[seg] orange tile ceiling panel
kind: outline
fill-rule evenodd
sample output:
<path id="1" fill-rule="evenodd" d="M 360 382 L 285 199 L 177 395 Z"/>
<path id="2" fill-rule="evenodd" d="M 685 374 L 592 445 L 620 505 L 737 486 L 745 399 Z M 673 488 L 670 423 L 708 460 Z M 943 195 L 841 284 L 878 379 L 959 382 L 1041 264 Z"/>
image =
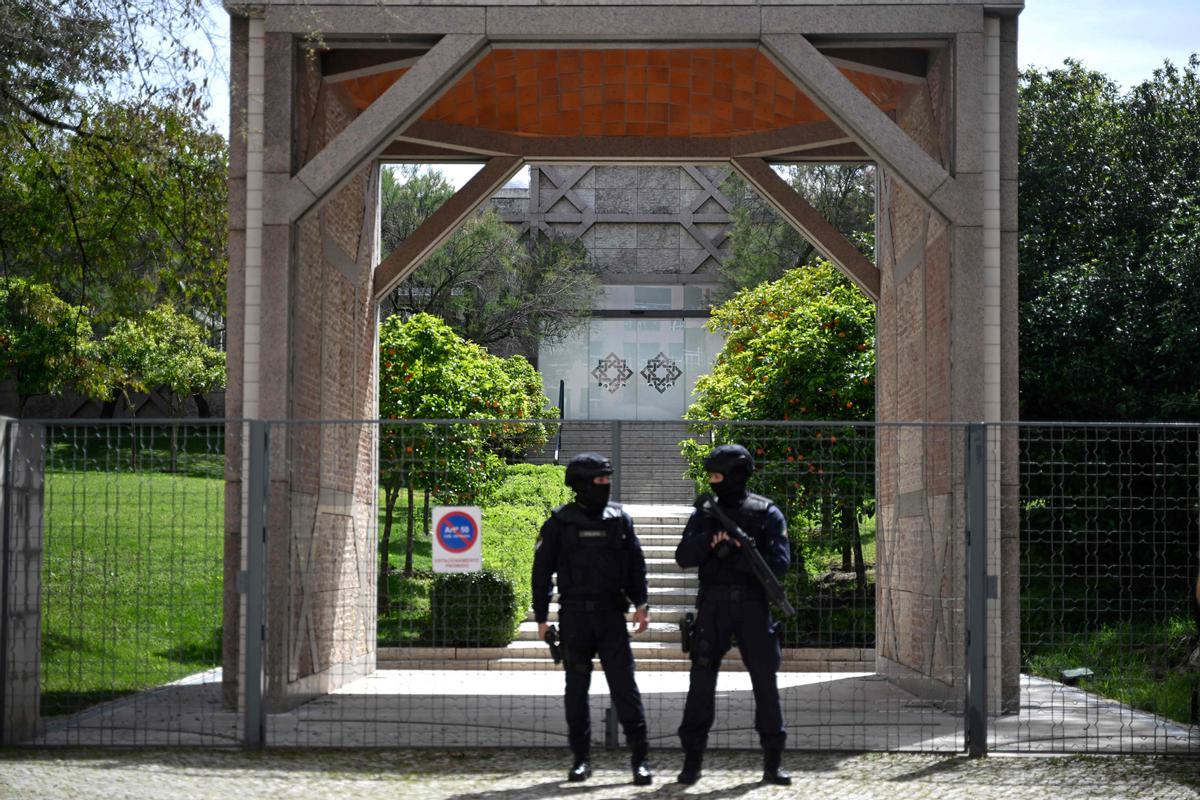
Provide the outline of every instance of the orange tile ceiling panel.
<path id="1" fill-rule="evenodd" d="M 487 55 L 423 114 L 423 120 L 530 136 L 634 136 L 723 137 L 771 130 L 828 119 L 768 58 L 755 49 L 694 48 L 690 49 L 616 49 L 494 50 Z M 892 110 L 913 84 L 843 68 L 848 78 L 881 109 Z M 406 70 L 397 70 L 344 82 L 347 93 L 360 109 L 367 106 Z"/>

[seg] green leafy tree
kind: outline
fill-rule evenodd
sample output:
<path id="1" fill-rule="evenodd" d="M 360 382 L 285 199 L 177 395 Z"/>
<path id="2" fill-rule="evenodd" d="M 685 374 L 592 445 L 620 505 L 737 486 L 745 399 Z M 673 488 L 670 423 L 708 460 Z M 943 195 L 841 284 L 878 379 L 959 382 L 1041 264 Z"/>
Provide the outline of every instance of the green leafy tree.
<path id="1" fill-rule="evenodd" d="M 503 415 L 510 419 L 548 420 L 558 416 L 558 410 L 544 394 L 542 375 L 521 355 L 500 359 L 500 365 L 511 382 L 511 393 L 501 400 Z M 553 432 L 547 425 L 540 423 L 520 423 L 502 426 L 494 435 L 491 444 L 492 449 L 510 463 L 518 462 L 528 453 L 539 450 L 544 446 Z"/>
<path id="2" fill-rule="evenodd" d="M 1200 358 L 1200 60 L 1193 56 L 1185 66 L 1165 65 L 1149 79 L 1124 92 L 1103 75 L 1069 60 L 1059 69 L 1023 72 L 1019 83 L 1019 208 L 1020 406 L 1023 420 L 1144 421 L 1200 421 L 1200 378 L 1193 366 Z M 1076 632 L 1101 630 L 1130 596 L 1146 599 L 1148 607 L 1188 612 L 1182 602 L 1191 589 L 1188 571 L 1165 572 L 1157 565 L 1194 562 L 1194 511 L 1148 498 L 1185 497 L 1194 491 L 1194 478 L 1168 465 L 1188 463 L 1190 443 L 1162 432 L 1132 430 L 1126 435 L 1083 434 L 1066 429 L 1057 436 L 1033 436 L 1022 443 L 1023 496 L 1047 501 L 1023 503 L 1020 528 L 1031 576 L 1030 596 L 1091 598 L 1059 625 Z M 1124 568 L 1071 583 L 1037 578 L 1072 570 L 1084 575 L 1092 564 L 1122 564 Z M 1107 507 L 1054 501 L 1075 496 L 1147 499 L 1145 503 L 1122 501 L 1122 514 Z M 1062 464 L 1135 464 L 1132 469 L 1064 469 Z M 1151 586 L 1139 574 L 1156 574 Z"/>
<path id="3" fill-rule="evenodd" d="M 820 256 L 811 243 L 791 225 L 781 218 L 753 187 L 735 174 L 723 187 L 733 202 L 733 227 L 730 233 L 730 254 L 720 269 L 726 294 L 780 278 L 786 270 L 818 263 Z M 858 245 L 866 255 L 873 257 L 874 169 L 871 165 L 836 164 L 832 165 L 795 165 L 784 167 L 782 177 L 836 228 Z"/>
<path id="4" fill-rule="evenodd" d="M 205 330 L 188 316 L 165 304 L 152 309 L 136 319 L 122 320 L 103 341 L 104 358 L 118 377 L 118 390 L 122 392 L 164 390 L 171 416 L 185 417 L 190 397 L 222 387 L 225 381 L 225 355 L 209 345 Z"/>
<path id="5" fill-rule="evenodd" d="M 387 297 L 391 312 L 405 314 L 432 313 L 447 321 L 461 336 L 487 346 L 509 338 L 525 344 L 559 338 L 583 323 L 598 289 L 597 276 L 583 245 L 535 235 L 522 242 L 513 227 L 504 222 L 493 210 L 487 209 L 469 219 Z M 399 245 L 455 191 L 440 173 L 406 169 L 383 172 L 381 192 L 383 249 L 386 254 Z"/>
<path id="6" fill-rule="evenodd" d="M 545 414 L 545 397 L 535 397 L 531 390 L 536 379 L 539 396 L 541 381 L 524 359 L 504 359 L 491 355 L 482 346 L 462 339 L 443 321 L 429 314 L 418 314 L 406 320 L 394 315 L 383 323 L 380 332 L 380 417 L 385 420 L 458 419 L 498 419 L 498 423 L 410 424 L 384 425 L 381 432 L 380 482 L 384 490 L 385 517 L 380 549 L 381 561 L 379 591 L 381 609 L 388 605 L 389 550 L 395 507 L 401 493 L 407 491 L 408 509 L 404 574 L 411 574 L 415 523 L 415 492 L 422 489 L 447 502 L 472 502 L 488 496 L 503 476 L 504 458 L 544 446 L 548 434 L 543 426 L 518 422 Z"/>
<path id="7" fill-rule="evenodd" d="M 709 375 L 700 376 L 695 389 L 696 399 L 684 416 L 692 420 L 862 420 L 874 420 L 875 317 L 873 304 L 832 265 L 820 261 L 816 266 L 786 271 L 779 280 L 743 290 L 713 310 L 708 329 L 724 335 L 725 342 Z M 716 442 L 741 442 L 769 467 L 756 476 L 757 486 L 792 514 L 820 520 L 825 531 L 841 528 L 844 568 L 852 555 L 860 590 L 865 589 L 865 571 L 858 528 L 858 515 L 873 503 L 872 471 L 854 467 L 873 458 L 872 441 L 850 427 L 783 429 L 722 425 L 718 423 L 697 427 L 702 432 L 712 431 Z M 703 480 L 702 462 L 710 443 L 691 440 L 684 445 L 695 478 Z"/>
<path id="8" fill-rule="evenodd" d="M 0 379 L 0 413 L 20 417 L 29 397 L 46 394 L 57 395 L 72 385 L 88 396 L 100 398 L 108 394 L 110 374 L 101 361 L 86 310 L 63 301 L 50 286 L 18 278 L 0 276 L 0 355 L 4 371 Z"/>
<path id="9" fill-rule="evenodd" d="M 190 398 L 223 386 L 225 381 L 225 354 L 208 345 L 206 331 L 191 318 L 163 303 L 137 318 L 121 320 L 101 344 L 102 356 L 114 377 L 114 389 L 124 395 L 128 405 L 130 391 L 149 392 L 158 389 L 164 393 L 171 417 L 185 417 Z M 170 435 L 170 472 L 176 471 L 179 446 L 179 426 L 172 425 Z M 136 437 L 131 440 L 131 457 L 136 467 L 137 443 Z"/>
<path id="10" fill-rule="evenodd" d="M 74 132 L 33 121 L 0 125 L 0 260 L 5 274 L 52 285 L 59 296 L 89 309 L 92 321 L 101 332 L 125 318 L 134 318 L 163 301 L 218 322 L 225 313 L 227 210 L 227 146 L 220 135 L 200 125 L 188 112 L 172 106 L 102 102 L 81 117 Z"/>
<path id="11" fill-rule="evenodd" d="M 191 72 L 203 63 L 198 45 L 209 31 L 209 6 L 202 0 L 145 0 L 135 4 L 117 0 L 8 0 L 0 6 L 0 124 L 35 122 L 66 131 L 77 131 L 79 119 L 104 97 L 120 95 L 139 103 L 169 98 L 201 110 L 204 100 L 204 86 L 196 83 Z"/>
<path id="12" fill-rule="evenodd" d="M 1152 78 L 1123 95 L 1111 80 L 1074 62 L 1047 72 L 1032 70 L 1021 74 L 1019 112 L 1021 417 L 1036 420 L 1200 420 L 1200 377 L 1186 366 L 1200 361 L 1200 61 L 1194 56 L 1186 67 L 1164 66 Z"/>

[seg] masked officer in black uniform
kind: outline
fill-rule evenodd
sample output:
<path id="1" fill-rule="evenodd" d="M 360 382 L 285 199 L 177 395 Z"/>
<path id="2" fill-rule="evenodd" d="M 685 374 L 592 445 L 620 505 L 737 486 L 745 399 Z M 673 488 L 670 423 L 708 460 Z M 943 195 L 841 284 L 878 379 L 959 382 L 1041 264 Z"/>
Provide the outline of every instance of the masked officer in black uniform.
<path id="1" fill-rule="evenodd" d="M 764 752 L 764 781 L 782 785 L 790 784 L 790 777 L 780 766 L 787 735 L 775 676 L 782 660 L 777 624 L 773 621 L 764 592 L 741 553 L 741 543 L 731 539 L 716 519 L 698 510 L 690 517 L 676 551 L 676 562 L 683 568 L 699 567 L 700 587 L 696 618 L 692 632 L 690 686 L 679 734 L 686 758 L 678 782 L 693 785 L 700 777 L 704 750 L 715 715 L 714 696 L 720 664 L 735 638 L 752 682 L 755 705 L 755 724 Z M 719 506 L 753 539 L 766 564 L 781 579 L 790 565 L 790 552 L 784 515 L 769 499 L 747 492 L 746 485 L 755 465 L 748 451 L 741 445 L 719 445 L 703 462 Z"/>
<path id="2" fill-rule="evenodd" d="M 581 782 L 591 776 L 590 755 L 591 732 L 588 700 L 593 658 L 598 652 L 616 711 L 630 746 L 634 784 L 647 785 L 653 780 L 647 763 L 648 745 L 644 710 L 634 675 L 634 664 L 625 615 L 631 602 L 636 608 L 634 616 L 638 634 L 645 630 L 649 620 L 645 559 L 630 518 L 618 504 L 609 502 L 612 467 L 608 459 L 594 453 L 583 453 L 571 459 L 566 468 L 566 484 L 576 491 L 576 500 L 555 510 L 543 526 L 537 542 L 532 577 L 533 604 L 540 639 L 546 636 L 552 574 L 557 573 L 561 638 L 566 675 L 565 710 L 574 762 L 567 779 Z"/>

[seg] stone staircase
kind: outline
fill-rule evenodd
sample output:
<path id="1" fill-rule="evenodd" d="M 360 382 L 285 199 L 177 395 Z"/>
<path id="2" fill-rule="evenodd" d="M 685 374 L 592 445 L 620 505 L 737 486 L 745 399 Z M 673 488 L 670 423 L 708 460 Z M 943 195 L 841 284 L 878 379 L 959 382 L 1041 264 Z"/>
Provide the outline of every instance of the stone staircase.
<path id="1" fill-rule="evenodd" d="M 688 466 L 680 453 L 679 442 L 689 436 L 686 423 L 675 421 L 631 421 L 618 422 L 566 421 L 563 425 L 559 462 L 564 464 L 574 455 L 585 451 L 599 452 L 613 460 L 619 486 L 614 499 L 627 504 L 690 504 L 694 497 L 694 485 L 684 477 Z M 551 462 L 559 442 L 555 437 L 548 444 L 538 461 Z"/>
<path id="2" fill-rule="evenodd" d="M 682 569 L 675 564 L 674 552 L 692 508 L 685 506 L 633 506 L 627 509 L 631 515 L 646 558 L 652 623 L 646 631 L 633 637 L 631 643 L 638 671 L 685 672 L 690 669 L 690 658 L 681 649 L 678 621 L 687 613 L 694 610 L 698 581 L 695 571 Z M 538 639 L 536 623 L 531 609 L 515 640 L 504 648 L 381 648 L 378 655 L 378 669 L 544 670 L 553 667 L 546 645 Z M 874 672 L 874 650 L 859 648 L 785 649 L 781 672 Z M 723 661 L 722 670 L 745 671 L 736 647 Z M 551 602 L 549 622 L 558 623 L 557 602 Z"/>

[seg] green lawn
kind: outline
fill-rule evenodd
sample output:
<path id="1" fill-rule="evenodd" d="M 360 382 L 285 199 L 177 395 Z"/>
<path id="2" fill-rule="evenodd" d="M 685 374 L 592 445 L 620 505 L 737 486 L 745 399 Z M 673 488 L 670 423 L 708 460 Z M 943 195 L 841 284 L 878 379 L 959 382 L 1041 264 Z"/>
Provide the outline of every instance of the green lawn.
<path id="1" fill-rule="evenodd" d="M 43 712 L 52 715 L 72 712 L 89 705 L 221 665 L 221 643 L 224 486 L 211 440 L 193 441 L 183 451 L 183 473 L 51 470 L 47 474 L 43 612 Z M 1190 643 L 1191 620 L 1178 618 L 1156 625 L 1113 624 L 1095 633 L 1061 634 L 1065 641 L 1028 650 L 1025 659 L 1032 673 L 1057 680 L 1061 669 L 1086 666 L 1096 673 L 1080 687 L 1181 722 L 1189 720 L 1191 679 L 1182 669 Z M 394 609 L 380 618 L 380 644 L 415 643 L 427 639 L 432 581 L 430 540 L 423 529 L 415 537 L 413 577 L 402 577 L 405 509 L 399 506 L 391 545 Z M 853 618 L 825 620 L 827 628 L 803 634 L 826 643 L 845 633 L 865 636 L 873 632 L 873 626 L 858 607 L 836 610 Z M 56 466 L 73 463 L 95 469 L 105 465 L 98 443 L 59 445 L 51 460 Z M 840 551 L 825 550 L 807 566 L 812 575 L 840 566 Z M 864 557 L 870 566 L 875 559 L 874 519 L 863 522 Z M 162 447 L 139 451 L 145 463 L 164 464 Z M 522 543 L 532 535 L 522 528 L 518 536 Z M 109 470 L 128 469 L 124 464 L 109 464 Z"/>
<path id="2" fill-rule="evenodd" d="M 220 664 L 221 646 L 224 484 L 219 480 L 180 474 L 49 472 L 46 483 L 43 612 L 42 704 L 44 714 L 68 713 L 106 699 L 173 680 Z"/>
<path id="3" fill-rule="evenodd" d="M 1193 643 L 1194 623 L 1185 617 L 1174 617 L 1162 623 L 1138 625 L 1127 622 L 1111 624 L 1093 633 L 1061 634 L 1066 641 L 1037 647 L 1027 652 L 1025 660 L 1031 674 L 1058 681 L 1062 669 L 1085 667 L 1094 671 L 1094 677 L 1081 680 L 1078 687 L 1185 724 L 1190 722 L 1191 693 L 1194 677 L 1183 668 Z"/>

